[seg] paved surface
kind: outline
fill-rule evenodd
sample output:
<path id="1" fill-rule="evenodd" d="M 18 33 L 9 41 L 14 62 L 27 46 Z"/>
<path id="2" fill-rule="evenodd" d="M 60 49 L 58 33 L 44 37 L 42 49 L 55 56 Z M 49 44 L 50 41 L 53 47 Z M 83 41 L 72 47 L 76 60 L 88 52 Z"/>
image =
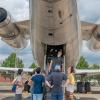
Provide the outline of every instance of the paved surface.
<path id="1" fill-rule="evenodd" d="M 9 93 L 0 93 L 0 100 L 15 100 L 14 95 L 16 94 L 12 93 L 8 92 Z M 27 93 L 23 93 L 23 100 L 30 100 L 30 94 Z"/>
<path id="2" fill-rule="evenodd" d="M 92 91 L 91 93 L 84 94 L 86 93 L 76 93 L 75 95 L 77 99 L 75 100 L 100 100 L 100 87 L 94 87 L 93 86 Z M 8 89 L 6 88 L 8 87 L 4 87 L 4 90 L 3 90 L 2 91 L 0 86 L 0 100 L 15 100 L 14 97 L 14 93 L 12 93 L 8 90 L 9 88 L 10 90 L 9 86 Z M 24 93 L 23 96 L 23 100 L 30 100 L 29 97 L 30 99 L 30 94 L 26 93 Z M 3 86 L 2 88 L 3 89 Z"/>
<path id="3" fill-rule="evenodd" d="M 100 98 L 94 97 L 93 98 L 93 94 L 91 98 L 89 94 L 88 96 L 90 97 L 84 97 L 87 95 L 84 95 L 80 97 L 79 95 L 80 98 L 76 99 L 77 100 L 100 100 Z M 0 99 L 1 100 L 15 100 L 14 97 L 15 96 L 11 96 L 9 97 L 8 97 Z M 23 100 L 30 100 L 29 96 L 28 98 L 23 98 Z"/>
<path id="4" fill-rule="evenodd" d="M 9 97 L 5 98 L 0 100 L 15 100 L 15 98 L 13 97 Z M 22 99 L 25 100 L 31 100 L 28 98 L 24 98 L 26 99 Z"/>
<path id="5" fill-rule="evenodd" d="M 77 99 L 75 100 L 100 100 L 100 94 L 76 94 Z M 6 95 L 5 97 L 0 99 L 1 100 L 15 100 L 14 97 L 14 95 L 11 96 L 11 94 L 7 97 Z M 26 96 L 25 98 L 25 94 L 23 100 L 31 100 L 28 98 L 31 98 Z M 1 96 L 0 95 L 0 97 L 1 97 Z"/>
<path id="6" fill-rule="evenodd" d="M 100 94 L 76 94 L 76 100 L 100 100 Z"/>
<path id="7" fill-rule="evenodd" d="M 97 100 L 99 99 L 91 98 L 81 98 L 79 99 L 77 100 Z"/>
<path id="8" fill-rule="evenodd" d="M 78 99 L 77 100 L 100 100 L 100 87 L 93 87 L 91 88 L 92 92 L 86 94 L 84 93 L 77 93 L 76 96 Z M 80 98 L 81 99 L 79 99 L 79 98 Z"/>
<path id="9" fill-rule="evenodd" d="M 99 96 L 95 95 L 91 95 L 93 96 L 89 95 L 88 96 L 85 94 L 79 95 L 79 98 L 75 99 L 77 100 L 100 100 Z M 15 100 L 14 97 L 15 96 L 8 96 L 10 97 L 1 98 L 0 100 Z M 31 97 L 26 97 L 28 98 L 23 98 L 23 100 L 31 100 L 29 98 Z M 99 93 L 99 95 L 100 95 L 100 94 Z M 1 96 L 0 95 L 0 97 L 1 97 Z"/>

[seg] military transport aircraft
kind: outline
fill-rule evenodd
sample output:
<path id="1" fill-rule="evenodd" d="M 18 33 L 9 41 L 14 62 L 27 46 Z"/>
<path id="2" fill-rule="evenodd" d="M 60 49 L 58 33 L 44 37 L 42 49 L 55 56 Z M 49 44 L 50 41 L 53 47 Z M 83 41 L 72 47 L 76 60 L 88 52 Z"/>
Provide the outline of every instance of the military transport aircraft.
<path id="1" fill-rule="evenodd" d="M 87 40 L 89 45 L 88 44 L 89 49 L 94 50 L 99 50 L 100 48 L 100 26 L 96 24 L 87 22 L 80 22 L 78 14 L 77 5 L 76 0 L 30 0 L 29 2 L 30 6 L 29 9 L 30 14 L 30 18 L 29 20 L 25 20 L 18 22 L 13 22 L 12 19 L 11 15 L 8 13 L 7 9 L 1 8 L 0 9 L 0 35 L 3 41 L 15 48 L 25 48 L 28 42 L 26 41 L 29 40 L 31 41 L 32 50 L 34 58 L 36 62 L 39 66 L 46 66 L 46 63 L 48 59 L 48 57 L 54 57 L 56 52 L 61 49 L 64 51 L 64 60 L 65 70 L 68 66 L 73 65 L 74 65 L 78 62 L 80 53 L 80 49 L 82 44 L 82 40 Z"/>

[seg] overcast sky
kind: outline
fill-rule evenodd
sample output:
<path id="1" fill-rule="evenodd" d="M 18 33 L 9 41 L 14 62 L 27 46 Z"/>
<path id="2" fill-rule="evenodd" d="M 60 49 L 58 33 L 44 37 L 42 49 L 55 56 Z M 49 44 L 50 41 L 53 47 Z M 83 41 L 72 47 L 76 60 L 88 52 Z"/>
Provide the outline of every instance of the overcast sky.
<path id="1" fill-rule="evenodd" d="M 86 21 L 91 22 L 100 23 L 100 11 L 99 13 L 100 5 L 100 0 L 77 0 L 79 13 L 80 19 Z M 15 21 L 23 20 L 28 19 L 29 19 L 29 3 L 28 1 L 30 0 L 0 0 L 0 7 L 2 7 L 8 10 L 8 11 L 11 15 Z M 86 46 L 86 42 L 84 42 L 82 47 L 81 54 L 82 55 L 86 58 L 89 63 L 95 63 L 100 64 L 100 53 L 91 52 Z M 18 52 L 18 56 L 23 60 L 26 67 L 27 67 L 33 62 L 33 58 L 31 48 L 29 45 L 27 48 Z M 15 51 L 16 50 L 12 48 L 5 43 L 0 40 L 0 62 L 2 62 L 10 53 Z"/>
<path id="2" fill-rule="evenodd" d="M 78 8 L 80 19 L 80 20 L 90 22 L 96 23 L 100 24 L 100 11 L 99 13 L 100 5 L 100 0 L 77 0 Z M 86 41 L 84 41 L 83 44 L 81 52 L 81 56 L 82 54 L 87 60 L 90 64 L 97 63 L 95 64 L 100 64 L 100 52 L 93 52 L 86 47 Z"/>

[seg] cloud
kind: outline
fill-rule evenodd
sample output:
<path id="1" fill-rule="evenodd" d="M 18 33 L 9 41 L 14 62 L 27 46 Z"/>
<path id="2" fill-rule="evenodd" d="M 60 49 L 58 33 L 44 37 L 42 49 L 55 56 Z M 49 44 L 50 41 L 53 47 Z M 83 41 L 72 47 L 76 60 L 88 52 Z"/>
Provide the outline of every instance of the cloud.
<path id="1" fill-rule="evenodd" d="M 11 15 L 15 21 L 23 20 L 28 19 L 29 19 L 29 0 L 0 0 L 0 7 L 2 7 L 6 9 Z M 100 7 L 100 0 L 77 0 L 78 7 L 80 19 L 85 21 L 92 22 L 97 22 L 97 20 L 99 24 L 100 20 L 100 15 L 99 11 Z M 86 43 L 84 40 L 82 48 L 81 55 L 83 55 L 89 63 L 96 63 L 100 64 L 100 60 L 99 62 L 100 57 L 100 53 L 96 53 L 89 50 L 86 45 Z M 19 52 L 18 53 L 18 57 L 20 57 L 24 62 L 26 67 L 29 66 L 30 66 L 34 59 L 33 58 L 32 51 L 30 45 L 28 47 L 24 49 Z M 12 52 L 16 50 L 13 49 L 5 43 L 1 41 L 0 42 L 0 59 L 1 61 L 7 57 L 8 57 L 8 55 Z M 30 59 L 27 59 L 28 58 Z"/>
<path id="2" fill-rule="evenodd" d="M 96 24 L 100 24 L 100 17 L 96 22 Z"/>
<path id="3" fill-rule="evenodd" d="M 23 55 L 19 54 L 18 57 L 22 59 L 24 62 L 25 67 L 30 67 L 30 66 L 34 61 L 32 53 L 30 53 Z"/>
<path id="4" fill-rule="evenodd" d="M 34 61 L 31 48 L 30 45 L 30 43 L 26 48 L 19 50 L 17 50 L 17 51 L 13 48 L 8 45 L 2 41 L 0 39 L 0 63 L 4 60 L 13 52 L 17 53 L 17 57 L 18 57 L 23 60 L 23 62 L 25 66 L 25 67 L 29 67 Z"/>
<path id="5" fill-rule="evenodd" d="M 14 19 L 16 20 L 14 21 L 22 20 L 29 19 L 29 2 L 26 0 L 4 0 L 1 2 L 0 0 L 0 7 L 2 7 L 6 9 L 10 14 L 13 18 Z"/>
<path id="6" fill-rule="evenodd" d="M 1 41 L 1 36 L 0 39 L 0 49 L 5 43 Z"/>
<path id="7" fill-rule="evenodd" d="M 92 64 L 96 63 L 94 64 L 100 64 L 100 52 L 92 52 L 92 51 L 88 49 L 87 45 L 87 41 L 83 41 L 83 47 L 82 45 L 81 55 L 85 57 L 88 62 L 88 63 Z"/>
<path id="8" fill-rule="evenodd" d="M 1 7 L 5 8 L 12 17 L 14 19 L 11 19 L 17 21 L 29 19 L 29 0 L 1 0 L 0 3 L 0 7 Z M 24 49 L 19 51 L 17 55 L 19 57 L 24 61 L 25 65 L 25 66 L 29 66 L 31 62 L 32 63 L 33 62 L 33 58 L 32 51 L 30 45 L 28 47 Z M 15 49 L 11 47 L 2 41 L 0 39 L 0 59 L 1 61 L 8 57 L 12 52 L 15 52 Z M 27 59 L 28 58 L 30 59 Z"/>
<path id="9" fill-rule="evenodd" d="M 12 48 L 8 45 L 2 41 L 0 39 L 0 54 L 8 54 L 15 51 L 16 50 Z"/>
<path id="10" fill-rule="evenodd" d="M 100 7 L 100 0 L 77 0 L 78 8 L 80 19 L 84 21 L 97 23 L 100 24 L 100 15 L 99 11 Z M 92 52 L 92 51 L 88 49 L 87 44 L 87 42 L 85 41 L 83 41 L 83 45 L 81 51 L 81 55 L 85 57 L 87 61 L 91 64 L 96 63 L 96 64 L 100 64 L 100 60 L 99 62 L 100 56 L 100 52 Z"/>
<path id="11" fill-rule="evenodd" d="M 97 21 L 100 17 L 99 8 L 100 10 L 100 0 L 77 0 L 78 7 L 79 13 L 81 20 L 89 21 L 93 22 Z"/>

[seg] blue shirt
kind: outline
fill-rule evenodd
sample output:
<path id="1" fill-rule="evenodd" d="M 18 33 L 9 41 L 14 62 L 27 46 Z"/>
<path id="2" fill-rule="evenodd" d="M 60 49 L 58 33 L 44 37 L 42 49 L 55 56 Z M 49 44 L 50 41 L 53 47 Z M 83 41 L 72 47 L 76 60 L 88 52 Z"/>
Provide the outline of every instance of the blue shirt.
<path id="1" fill-rule="evenodd" d="M 43 93 L 43 89 L 42 85 L 44 81 L 45 83 L 45 79 L 43 75 L 38 74 L 33 76 L 32 76 L 31 80 L 33 81 L 32 93 L 35 94 L 39 94 Z"/>

